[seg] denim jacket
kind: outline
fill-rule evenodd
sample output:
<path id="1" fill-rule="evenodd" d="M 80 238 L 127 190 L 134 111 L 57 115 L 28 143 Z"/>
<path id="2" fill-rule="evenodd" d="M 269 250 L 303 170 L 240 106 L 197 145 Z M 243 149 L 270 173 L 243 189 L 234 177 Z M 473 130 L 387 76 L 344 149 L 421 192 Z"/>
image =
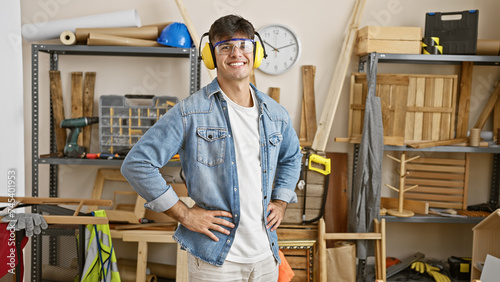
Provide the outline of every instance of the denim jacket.
<path id="1" fill-rule="evenodd" d="M 171 208 L 179 199 L 175 192 L 165 181 L 159 173 L 159 169 L 167 164 L 174 154 L 179 153 L 189 195 L 197 205 L 208 210 L 224 210 L 232 213 L 234 218 L 223 218 L 235 224 L 229 235 L 211 230 L 220 239 L 217 243 L 204 234 L 191 231 L 180 224 L 173 237 L 185 249 L 195 256 L 213 265 L 222 265 L 232 244 L 239 223 L 240 205 L 239 189 L 234 146 L 226 103 L 216 78 L 211 83 L 194 94 L 183 100 L 171 109 L 153 126 L 145 134 L 131 150 L 123 162 L 121 171 L 132 186 L 147 202 L 144 207 L 157 212 L 162 212 Z M 297 135 L 287 112 L 283 107 L 251 85 L 256 93 L 259 111 L 259 126 L 261 146 L 262 194 L 264 214 L 271 200 L 277 199 L 290 203 L 298 202 L 294 191 L 299 177 L 302 156 Z M 267 229 L 269 244 L 277 261 L 280 262 L 278 251 L 277 233 Z"/>

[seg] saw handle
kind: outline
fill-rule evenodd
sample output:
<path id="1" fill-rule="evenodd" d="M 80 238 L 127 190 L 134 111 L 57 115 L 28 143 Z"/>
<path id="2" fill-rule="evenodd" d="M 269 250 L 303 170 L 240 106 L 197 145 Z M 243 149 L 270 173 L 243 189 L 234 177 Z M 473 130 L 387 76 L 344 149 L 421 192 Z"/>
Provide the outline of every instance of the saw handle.
<path id="1" fill-rule="evenodd" d="M 311 154 L 309 157 L 309 162 L 308 164 L 309 170 L 315 171 L 320 173 L 324 175 L 326 175 L 330 174 L 331 170 L 331 160 L 328 158 L 326 158 L 316 154 Z M 323 165 L 324 169 L 312 166 L 313 162 L 317 164 Z"/>

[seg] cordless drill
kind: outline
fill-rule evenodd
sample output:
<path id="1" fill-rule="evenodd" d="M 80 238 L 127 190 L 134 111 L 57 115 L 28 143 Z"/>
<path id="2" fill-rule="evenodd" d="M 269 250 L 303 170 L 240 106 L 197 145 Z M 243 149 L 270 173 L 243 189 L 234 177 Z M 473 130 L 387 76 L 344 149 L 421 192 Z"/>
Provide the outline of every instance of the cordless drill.
<path id="1" fill-rule="evenodd" d="M 80 133 L 82 128 L 88 125 L 94 124 L 99 122 L 98 117 L 82 117 L 80 118 L 66 119 L 61 122 L 60 127 L 63 128 L 70 128 L 70 134 L 68 135 L 64 149 L 64 155 L 67 157 L 82 157 L 86 152 L 86 147 L 80 147 L 77 142 Z"/>

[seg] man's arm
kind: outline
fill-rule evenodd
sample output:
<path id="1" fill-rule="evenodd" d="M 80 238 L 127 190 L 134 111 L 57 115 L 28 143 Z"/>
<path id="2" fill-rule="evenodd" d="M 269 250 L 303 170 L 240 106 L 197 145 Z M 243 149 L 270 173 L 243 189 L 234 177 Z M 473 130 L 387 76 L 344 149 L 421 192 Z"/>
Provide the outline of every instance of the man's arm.
<path id="1" fill-rule="evenodd" d="M 219 217 L 227 217 L 232 218 L 232 214 L 226 211 L 212 211 L 204 209 L 195 204 L 191 209 L 187 206 L 180 200 L 164 213 L 178 221 L 184 226 L 190 230 L 196 232 L 201 233 L 206 235 L 215 241 L 219 241 L 218 237 L 215 236 L 211 230 L 217 231 L 224 234 L 229 235 L 230 231 L 222 227 L 223 226 L 230 228 L 234 228 L 234 224 Z"/>

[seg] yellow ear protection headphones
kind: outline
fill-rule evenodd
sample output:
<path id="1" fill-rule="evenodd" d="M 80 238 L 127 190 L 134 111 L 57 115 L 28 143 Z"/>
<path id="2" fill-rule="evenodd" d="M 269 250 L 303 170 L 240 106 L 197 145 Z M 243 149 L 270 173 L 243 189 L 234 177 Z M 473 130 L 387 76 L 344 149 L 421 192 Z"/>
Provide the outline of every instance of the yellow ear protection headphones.
<path id="1" fill-rule="evenodd" d="M 203 61 L 206 67 L 211 70 L 215 69 L 217 67 L 216 63 L 214 46 L 211 42 L 207 42 L 201 50 L 201 43 L 199 47 L 200 48 L 199 52 L 200 56 L 199 58 Z M 259 39 L 259 41 L 254 41 L 254 49 L 253 53 L 254 57 L 254 61 L 253 68 L 258 68 L 262 62 L 263 59 L 267 57 L 267 54 L 264 47 L 262 43 L 261 45 L 262 40 L 259 34 L 256 31 L 255 33 Z M 201 36 L 200 43 L 204 37 L 209 35 L 206 33 Z"/>

